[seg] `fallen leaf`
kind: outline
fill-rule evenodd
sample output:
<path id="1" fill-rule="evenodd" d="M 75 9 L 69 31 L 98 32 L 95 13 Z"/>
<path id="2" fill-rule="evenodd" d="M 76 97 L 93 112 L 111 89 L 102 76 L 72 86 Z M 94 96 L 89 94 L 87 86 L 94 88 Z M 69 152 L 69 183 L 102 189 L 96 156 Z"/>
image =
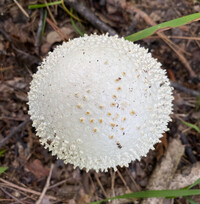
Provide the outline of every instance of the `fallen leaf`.
<path id="1" fill-rule="evenodd" d="M 44 178 L 44 177 L 48 176 L 49 172 L 49 168 L 43 166 L 43 165 L 40 160 L 36 159 L 32 162 L 29 162 L 25 167 L 38 179 Z"/>
<path id="2" fill-rule="evenodd" d="M 155 148 L 157 153 L 156 156 L 157 161 L 161 160 L 160 159 L 163 155 L 165 151 L 163 151 L 167 149 L 167 137 L 166 133 L 164 133 L 162 138 L 160 139 L 161 141 L 161 143 L 158 143 Z"/>
<path id="3" fill-rule="evenodd" d="M 48 199 L 50 198 L 44 197 L 42 200 L 41 204 L 51 204 L 50 200 Z"/>
<path id="4" fill-rule="evenodd" d="M 56 31 L 50 31 L 52 32 L 48 33 L 46 40 L 48 44 L 49 43 L 51 45 L 55 43 L 56 42 L 61 42 L 62 40 L 61 38 Z M 60 28 L 60 31 L 68 37 L 66 38 L 71 38 L 69 37 L 70 35 L 73 31 L 74 30 L 70 27 L 64 27 Z"/>

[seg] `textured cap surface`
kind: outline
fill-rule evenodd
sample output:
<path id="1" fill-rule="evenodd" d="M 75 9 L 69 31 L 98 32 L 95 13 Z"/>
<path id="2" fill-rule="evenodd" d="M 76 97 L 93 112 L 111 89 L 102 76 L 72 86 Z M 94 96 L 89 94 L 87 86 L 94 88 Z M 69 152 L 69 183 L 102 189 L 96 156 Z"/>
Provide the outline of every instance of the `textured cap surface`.
<path id="1" fill-rule="evenodd" d="M 100 170 L 106 170 L 110 167 L 116 168 L 117 165 L 126 166 L 133 160 L 138 159 L 146 155 L 153 146 L 167 129 L 167 125 L 170 120 L 169 114 L 172 112 L 172 89 L 169 85 L 169 81 L 164 70 L 160 68 L 161 64 L 151 57 L 147 50 L 137 45 L 116 36 L 112 37 L 105 35 L 92 35 L 78 38 L 63 44 L 50 53 L 38 69 L 37 73 L 33 75 L 29 95 L 29 112 L 35 128 L 42 144 L 66 163 L 71 163 L 82 168 Z"/>

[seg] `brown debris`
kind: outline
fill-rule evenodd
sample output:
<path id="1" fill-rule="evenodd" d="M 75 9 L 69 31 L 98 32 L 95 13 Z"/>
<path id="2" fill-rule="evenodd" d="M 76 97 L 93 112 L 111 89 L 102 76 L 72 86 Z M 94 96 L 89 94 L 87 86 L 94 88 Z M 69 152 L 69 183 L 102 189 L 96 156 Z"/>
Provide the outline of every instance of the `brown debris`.
<path id="1" fill-rule="evenodd" d="M 29 171 L 34 174 L 37 179 L 40 179 L 45 177 L 49 175 L 49 169 L 44 167 L 41 161 L 37 159 L 34 159 L 36 160 L 30 162 L 25 165 L 25 168 Z"/>
<path id="2" fill-rule="evenodd" d="M 175 44 L 169 39 L 167 37 L 164 33 L 160 31 L 160 33 L 158 30 L 157 34 L 160 38 L 164 40 L 167 45 L 177 54 L 179 58 L 182 63 L 187 69 L 192 79 L 193 78 L 197 78 L 197 75 L 195 73 L 187 60 L 181 52 L 178 46 Z M 123 8 L 130 12 L 135 12 L 139 14 L 146 22 L 148 24 L 151 26 L 157 25 L 156 24 L 144 11 L 143 11 L 129 4 L 128 4 Z"/>
<path id="3" fill-rule="evenodd" d="M 179 163 L 184 153 L 184 147 L 181 143 L 180 139 L 173 139 L 169 144 L 166 152 L 160 163 L 158 163 L 149 180 L 149 182 L 146 188 L 146 189 L 151 190 L 161 190 L 168 189 L 176 171 Z M 163 198 L 148 198 L 150 199 L 143 200 L 142 204 L 149 204 L 153 203 L 158 204 L 162 204 L 163 202 Z"/>
<path id="4" fill-rule="evenodd" d="M 170 184 L 169 189 L 179 189 L 183 188 L 187 186 L 189 186 L 193 183 L 198 179 L 200 178 L 200 170 L 199 172 L 200 167 L 200 163 L 198 162 L 192 165 L 193 166 L 188 166 L 188 167 L 182 170 L 182 172 L 178 172 L 175 174 L 173 179 Z"/>
<path id="5" fill-rule="evenodd" d="M 118 167 L 116 173 L 111 168 L 108 173 L 101 172 L 97 174 L 93 171 L 86 172 L 78 168 L 74 169 L 72 164 L 65 165 L 62 160 L 58 160 L 40 144 L 39 139 L 35 134 L 35 130 L 31 125 L 28 118 L 27 94 L 32 76 L 41 60 L 49 52 L 64 41 L 78 37 L 77 33 L 71 23 L 69 15 L 58 5 L 48 7 L 48 15 L 43 37 L 41 31 L 43 24 L 45 8 L 28 10 L 29 1 L 17 0 L 0 0 L 0 7 L 1 18 L 0 29 L 0 150 L 7 150 L 0 159 L 0 166 L 8 166 L 7 171 L 0 175 L 0 195 L 2 203 L 33 203 L 40 202 L 48 204 L 55 203 L 83 204 L 127 193 L 145 190 L 147 186 L 152 189 L 151 180 L 158 188 L 181 188 L 189 185 L 199 177 L 200 143 L 199 134 L 193 129 L 181 124 L 183 120 L 199 126 L 200 105 L 197 101 L 200 90 L 199 80 L 191 81 L 191 76 L 200 76 L 199 61 L 200 63 L 199 21 L 181 27 L 160 32 L 136 43 L 149 49 L 153 56 L 164 65 L 162 69 L 166 70 L 174 88 L 174 113 L 172 117 L 173 121 L 169 125 L 169 130 L 164 136 L 161 143 L 155 146 L 155 151 L 149 151 L 148 155 L 139 161 L 130 162 L 129 167 Z M 65 0 L 67 9 L 74 8 L 73 15 L 77 17 L 74 21 L 81 31 L 88 34 L 93 33 L 107 33 L 122 36 L 133 33 L 153 25 L 199 11 L 199 5 L 186 0 L 174 1 L 167 0 L 163 1 L 157 0 L 147 1 L 143 0 L 137 1 L 119 0 L 79 1 Z M 182 142 L 185 146 L 185 153 L 182 157 L 182 146 L 179 140 L 171 151 L 171 141 L 175 141 L 181 135 Z M 139 203 L 139 200 L 122 199 L 111 202 L 114 204 L 127 203 Z M 167 172 L 159 174 L 158 178 L 162 178 L 157 182 L 152 180 L 158 169 Z M 118 83 L 127 74 L 122 72 L 122 77 L 116 77 L 114 83 Z M 174 203 L 186 203 L 185 198 L 177 198 Z M 113 105 L 119 108 L 120 104 L 116 103 L 117 97 L 113 94 Z M 124 150 L 116 143 L 118 151 Z M 38 4 L 43 1 L 32 1 L 33 4 Z M 104 124 L 101 118 L 95 122 Z M 169 174 L 165 185 L 163 179 Z M 199 204 L 197 195 L 193 198 Z M 116 142 L 116 134 L 111 141 Z M 105 109 L 102 105 L 98 104 L 100 108 Z M 50 169 L 53 162 L 54 168 Z M 79 22 L 77 19 L 85 19 Z M 119 127 L 122 131 L 125 127 Z M 168 159 L 169 154 L 173 156 Z M 115 116 L 110 115 L 111 119 Z"/>
<path id="6" fill-rule="evenodd" d="M 65 1 L 66 4 L 70 6 L 91 23 L 92 25 L 106 33 L 107 32 L 111 35 L 115 35 L 117 34 L 115 30 L 110 27 L 102 21 L 95 16 L 90 10 L 91 9 L 89 9 L 80 2 L 72 0 L 67 0 L 69 1 Z"/>

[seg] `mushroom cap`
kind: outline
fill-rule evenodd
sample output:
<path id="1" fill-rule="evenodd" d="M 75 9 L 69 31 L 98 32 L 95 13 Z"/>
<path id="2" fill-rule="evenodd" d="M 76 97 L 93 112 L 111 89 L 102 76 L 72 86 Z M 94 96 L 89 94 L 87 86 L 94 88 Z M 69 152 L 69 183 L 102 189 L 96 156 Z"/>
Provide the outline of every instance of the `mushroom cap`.
<path id="1" fill-rule="evenodd" d="M 139 159 L 147 154 L 149 150 L 154 148 L 153 146 L 167 129 L 167 125 L 170 120 L 170 114 L 172 111 L 172 89 L 166 74 L 165 70 L 161 69 L 161 64 L 156 61 L 147 50 L 122 38 L 115 36 L 99 35 L 86 36 L 74 39 L 59 46 L 44 59 L 37 72 L 33 77 L 28 95 L 29 101 L 29 112 L 34 126 L 42 144 L 60 159 L 63 159 L 65 163 L 70 163 L 81 168 L 92 169 L 105 171 L 112 166 L 115 170 L 117 165 L 123 166 L 127 166 L 132 160 Z"/>

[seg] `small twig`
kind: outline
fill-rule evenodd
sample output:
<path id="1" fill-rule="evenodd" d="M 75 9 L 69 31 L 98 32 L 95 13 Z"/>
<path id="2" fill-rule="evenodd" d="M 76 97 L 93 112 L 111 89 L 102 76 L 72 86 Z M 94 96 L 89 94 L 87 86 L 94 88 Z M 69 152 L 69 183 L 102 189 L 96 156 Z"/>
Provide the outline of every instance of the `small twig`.
<path id="1" fill-rule="evenodd" d="M 46 6 L 48 7 L 46 7 L 50 16 L 50 17 L 56 26 L 57 24 L 57 22 L 54 17 L 48 5 Z M 44 3 L 47 4 L 47 2 L 48 1 L 44 0 Z"/>
<path id="2" fill-rule="evenodd" d="M 102 184 L 101 181 L 100 181 L 97 173 L 95 173 L 95 177 L 97 181 L 97 182 L 101 189 L 106 199 L 107 197 L 108 199 L 107 193 L 106 193 Z"/>
<path id="3" fill-rule="evenodd" d="M 26 196 L 20 200 L 22 201 L 28 199 L 34 200 L 34 201 L 36 200 L 32 197 L 34 196 L 30 196 L 26 194 L 28 193 L 22 191 L 18 189 L 17 188 L 17 193 L 18 191 L 21 195 Z M 8 188 L 10 190 L 16 191 L 16 188 L 14 188 L 3 183 L 2 184 L 1 182 L 0 187 Z"/>
<path id="4" fill-rule="evenodd" d="M 12 202 L 14 200 L 12 199 L 4 199 L 2 198 L 0 199 L 2 203 L 4 201 L 8 201 Z"/>
<path id="5" fill-rule="evenodd" d="M 169 47 L 176 53 L 177 53 L 178 56 L 183 53 L 188 54 L 186 55 L 191 56 L 191 53 L 188 52 L 171 41 L 168 37 L 169 36 L 164 35 L 162 32 L 158 32 L 157 34 L 160 38 L 164 40 L 166 44 L 168 44 Z"/>
<path id="6" fill-rule="evenodd" d="M 95 27 L 104 32 L 108 32 L 111 35 L 116 35 L 117 33 L 116 31 L 102 21 L 96 16 L 92 13 L 90 9 L 83 5 L 80 1 L 72 0 L 65 0 L 65 3 L 71 7 L 75 10 L 82 16 L 87 20 Z"/>
<path id="7" fill-rule="evenodd" d="M 26 17 L 29 18 L 29 15 L 28 14 L 23 8 L 17 1 L 18 0 L 13 0 L 14 2 L 19 8 Z"/>
<path id="8" fill-rule="evenodd" d="M 30 118 L 29 118 L 23 122 L 19 125 L 13 130 L 2 140 L 1 140 L 0 144 L 0 148 L 6 144 L 8 140 L 12 137 L 18 132 L 29 122 L 30 122 Z"/>
<path id="9" fill-rule="evenodd" d="M 25 197 L 20 200 L 23 201 L 24 201 L 30 197 Z M 16 201 L 11 203 L 9 204 L 18 204 L 20 202 Z"/>
<path id="10" fill-rule="evenodd" d="M 117 172 L 121 180 L 126 188 L 128 192 L 132 192 L 131 191 L 123 177 L 119 170 L 117 170 Z"/>
<path id="11" fill-rule="evenodd" d="M 187 94 L 190 95 L 197 97 L 200 95 L 200 92 L 190 89 L 180 84 L 173 81 L 169 82 L 172 84 L 170 85 L 174 87 L 174 88 Z"/>
<path id="12" fill-rule="evenodd" d="M 38 28 L 36 36 L 34 46 L 35 44 L 35 51 L 38 56 L 39 54 L 39 49 L 41 37 L 42 28 L 44 16 L 44 12 L 42 7 L 40 10 L 40 18 L 38 24 Z"/>
<path id="13" fill-rule="evenodd" d="M 199 48 L 200 48 L 200 44 L 196 38 L 195 41 Z M 200 40 L 200 39 L 199 38 L 199 40 Z"/>
<path id="14" fill-rule="evenodd" d="M 82 181 L 81 182 L 83 186 L 83 188 L 86 194 L 89 194 L 90 190 L 89 185 L 90 187 L 89 182 L 89 173 L 88 173 L 84 171 L 82 175 Z"/>
<path id="15" fill-rule="evenodd" d="M 4 67 L 0 67 L 0 72 L 4 72 L 9 70 L 14 68 L 13 67 L 11 64 L 10 66 Z"/>
<path id="16" fill-rule="evenodd" d="M 46 20 L 49 24 L 55 31 L 60 37 L 63 41 L 67 41 L 68 39 L 66 35 L 52 22 L 49 18 L 46 18 Z"/>
<path id="17" fill-rule="evenodd" d="M 180 117 L 185 117 L 185 114 L 182 115 L 178 114 L 173 114 L 173 116 L 172 117 L 179 120 L 183 123 L 186 121 L 184 120 Z M 192 130 L 192 127 L 188 127 L 181 132 L 184 134 L 188 132 L 188 131 Z M 196 125 L 196 124 L 195 123 L 195 125 Z"/>
<path id="18" fill-rule="evenodd" d="M 193 36 L 195 37 L 189 36 L 166 36 L 169 38 L 175 39 L 190 40 L 195 40 L 200 41 L 200 37 L 197 37 Z M 161 37 L 157 36 L 149 36 L 144 39 L 152 39 L 150 38 L 154 39 L 158 39 Z"/>
<path id="19" fill-rule="evenodd" d="M 12 198 L 19 203 L 23 204 L 25 203 L 21 201 L 11 194 L 5 190 L 1 187 L 0 188 L 1 190 L 10 197 Z"/>
<path id="20" fill-rule="evenodd" d="M 19 117 L 21 118 L 8 117 L 4 116 L 2 117 L 0 117 L 0 120 L 7 120 L 16 121 L 20 121 L 20 122 L 24 121 L 24 118 Z M 7 85 L 7 84 L 6 83 L 6 85 Z"/>
<path id="21" fill-rule="evenodd" d="M 37 202 L 35 203 L 37 204 L 41 204 L 43 199 L 45 195 L 47 190 L 48 190 L 50 184 L 50 180 L 52 175 L 53 167 L 54 169 L 54 164 L 51 164 L 51 166 L 49 174 L 44 188 Z"/>
<path id="22" fill-rule="evenodd" d="M 197 160 L 192 151 L 192 149 L 184 133 L 181 133 L 181 140 L 184 145 L 185 143 L 185 152 L 188 157 L 192 163 L 196 163 L 197 161 Z"/>
<path id="23" fill-rule="evenodd" d="M 177 55 L 182 63 L 187 69 L 189 73 L 191 78 L 194 79 L 198 79 L 196 73 L 195 73 L 185 57 L 184 56 L 180 51 L 180 48 L 176 45 L 168 38 L 167 37 L 163 32 L 157 32 L 156 34 L 174 51 Z M 155 26 L 156 24 L 148 15 L 148 14 L 141 10 L 128 3 L 124 6 L 121 7 L 131 13 L 135 12 L 141 16 L 145 21 L 145 22 L 151 26 Z"/>
<path id="24" fill-rule="evenodd" d="M 61 185 L 67 182 L 70 178 L 67 178 L 53 185 L 48 187 L 48 191 L 49 190 L 56 187 Z"/>
<path id="25" fill-rule="evenodd" d="M 164 41 L 177 55 L 182 63 L 187 69 L 189 73 L 191 78 L 197 78 L 196 73 L 195 73 L 190 65 L 187 60 L 181 52 L 179 50 L 181 49 L 176 49 L 177 47 L 177 45 L 175 44 L 162 33 L 157 33 L 157 35 L 161 37 Z"/>
<path id="26" fill-rule="evenodd" d="M 134 184 L 135 187 L 137 191 L 141 191 L 141 187 L 137 184 L 135 180 L 130 173 L 130 169 L 127 169 L 126 167 L 126 171 L 131 180 Z"/>
<path id="27" fill-rule="evenodd" d="M 88 173 L 89 178 L 91 185 L 91 189 L 94 189 L 95 191 L 95 185 L 90 173 Z"/>
<path id="28" fill-rule="evenodd" d="M 4 31 L 3 28 L 0 27 L 0 32 L 4 37 L 4 39 L 5 37 L 7 41 L 11 42 L 11 39 L 7 32 Z"/>
<path id="29" fill-rule="evenodd" d="M 115 188 L 114 190 L 115 182 L 115 170 L 114 172 L 112 168 L 110 169 L 111 181 L 111 185 L 112 197 L 115 197 Z M 116 203 L 114 199 L 113 203 Z"/>
<path id="30" fill-rule="evenodd" d="M 68 10 L 64 3 L 64 0 L 61 0 L 62 6 L 65 11 L 70 17 L 75 19 L 80 22 L 85 22 L 77 17 L 78 16 L 73 15 L 73 13 Z"/>
<path id="31" fill-rule="evenodd" d="M 5 180 L 6 179 L 0 178 L 0 181 L 7 185 L 7 186 L 11 186 L 12 187 L 20 190 L 25 192 L 37 195 L 41 195 L 41 193 L 27 188 L 21 187 L 10 182 Z M 58 200 L 56 197 L 47 195 L 46 197 L 52 200 Z"/>

